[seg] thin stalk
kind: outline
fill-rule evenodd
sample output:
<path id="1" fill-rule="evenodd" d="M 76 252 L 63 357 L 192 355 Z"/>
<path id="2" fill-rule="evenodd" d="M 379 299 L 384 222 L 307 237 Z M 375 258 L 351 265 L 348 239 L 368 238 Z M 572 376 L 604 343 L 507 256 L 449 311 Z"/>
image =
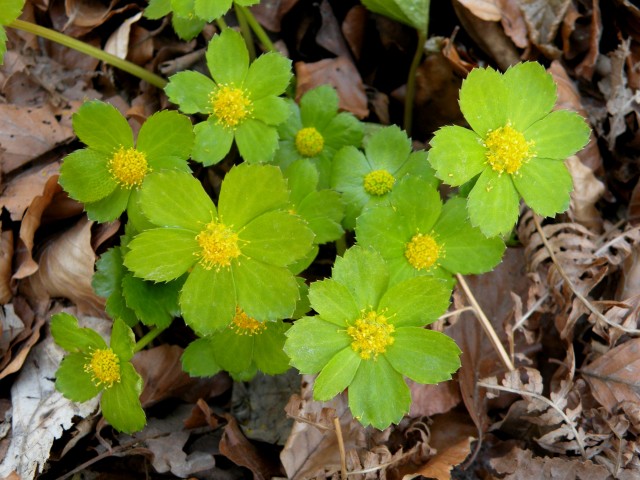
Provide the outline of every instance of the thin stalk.
<path id="1" fill-rule="evenodd" d="M 406 87 L 404 107 L 404 117 L 403 122 L 404 128 L 408 135 L 411 135 L 413 115 L 413 107 L 415 98 L 416 82 L 416 76 L 418 68 L 424 52 L 424 46 L 427 37 L 425 32 L 417 31 L 418 35 L 417 45 L 408 75 Z"/>
<path id="2" fill-rule="evenodd" d="M 341 480 L 347 480 L 348 474 L 346 460 L 346 455 L 343 436 L 339 417 L 335 416 L 333 420 L 337 438 L 341 464 Z"/>
<path id="3" fill-rule="evenodd" d="M 265 49 L 269 51 L 277 52 L 277 50 L 269 37 L 266 32 L 259 23 L 251 12 L 247 7 L 235 4 L 236 8 L 236 13 L 240 16 L 244 17 L 258 39 Z"/>
<path id="4" fill-rule="evenodd" d="M 255 47 L 249 24 L 245 15 L 241 14 L 243 13 L 239 11 L 240 6 L 234 2 L 234 7 L 241 31 L 241 33 L 245 41 L 249 54 L 250 60 L 256 59 L 256 54 Z"/>
<path id="5" fill-rule="evenodd" d="M 220 31 L 222 31 L 228 28 L 228 26 L 226 22 L 223 17 L 219 17 L 219 18 L 215 20 L 218 27 Z"/>
<path id="6" fill-rule="evenodd" d="M 137 342 L 134 347 L 133 352 L 136 353 L 140 351 L 145 347 L 166 329 L 166 327 L 161 328 L 159 327 L 154 327 Z"/>
<path id="7" fill-rule="evenodd" d="M 15 20 L 6 26 L 37 35 L 95 58 L 133 75 L 150 84 L 162 89 L 166 86 L 167 81 L 161 77 L 137 65 L 66 35 L 44 27 L 28 22 L 21 20 Z"/>

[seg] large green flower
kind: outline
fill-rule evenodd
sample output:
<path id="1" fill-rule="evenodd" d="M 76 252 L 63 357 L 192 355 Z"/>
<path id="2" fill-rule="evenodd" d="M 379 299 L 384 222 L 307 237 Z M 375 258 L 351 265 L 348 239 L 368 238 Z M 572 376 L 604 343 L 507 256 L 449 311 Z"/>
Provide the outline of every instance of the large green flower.
<path id="1" fill-rule="evenodd" d="M 240 154 L 248 163 L 267 162 L 272 159 L 278 145 L 278 134 L 276 126 L 286 120 L 290 112 L 284 99 L 279 97 L 288 86 L 291 76 L 291 61 L 276 52 L 265 53 L 249 65 L 249 55 L 242 35 L 231 29 L 226 29 L 210 41 L 206 54 L 207 65 L 213 80 L 200 73 L 192 71 L 181 72 L 171 77 L 165 90 L 170 100 L 178 105 L 183 112 L 209 114 L 208 120 L 195 125 L 195 144 L 192 157 L 206 165 L 212 165 L 223 159 L 230 150 L 234 139 Z"/>
<path id="2" fill-rule="evenodd" d="M 516 223 L 519 213 L 519 200 L 521 196 L 533 211 L 543 216 L 552 216 L 568 209 L 573 180 L 563 161 L 587 144 L 590 130 L 582 117 L 574 112 L 563 110 L 552 111 L 557 97 L 554 80 L 540 64 L 529 62 L 511 67 L 503 74 L 489 68 L 472 70 L 460 89 L 460 107 L 472 130 L 457 126 L 448 126 L 439 130 L 432 139 L 429 159 L 439 178 L 450 185 L 458 186 L 478 177 L 468 196 L 468 212 L 472 225 L 479 227 L 487 237 L 508 233 Z"/>
<path id="3" fill-rule="evenodd" d="M 143 231 L 130 242 L 123 262 L 136 276 L 158 282 L 173 280 L 188 272 L 179 300 L 183 318 L 201 336 L 226 327 L 233 319 L 237 306 L 252 317 L 267 320 L 291 317 L 300 294 L 298 284 L 287 266 L 306 255 L 312 246 L 313 234 L 300 217 L 289 212 L 289 193 L 284 179 L 278 167 L 242 164 L 231 169 L 223 181 L 217 208 L 198 181 L 190 175 L 176 172 L 152 174 L 145 180 L 139 206 L 151 222 L 160 227 Z"/>

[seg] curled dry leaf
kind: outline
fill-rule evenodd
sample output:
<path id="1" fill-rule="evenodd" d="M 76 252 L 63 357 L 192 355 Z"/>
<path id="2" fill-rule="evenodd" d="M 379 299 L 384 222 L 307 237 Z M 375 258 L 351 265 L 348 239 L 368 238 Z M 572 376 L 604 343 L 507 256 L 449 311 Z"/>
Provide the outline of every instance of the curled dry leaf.
<path id="1" fill-rule="evenodd" d="M 568 213 L 571 220 L 581 224 L 597 232 L 601 231 L 603 221 L 601 213 L 597 209 L 595 204 L 603 196 L 605 189 L 604 183 L 597 179 L 591 169 L 584 165 L 582 163 L 577 156 L 573 155 L 565 161 L 573 180 L 574 189 L 571 193 L 571 198 L 570 207 Z"/>
<path id="2" fill-rule="evenodd" d="M 2 323 L 3 327 L 3 337 L 8 333 L 9 344 L 7 350 L 2 352 L 2 356 L 0 360 L 0 379 L 19 371 L 23 365 L 30 351 L 40 338 L 40 330 L 45 322 L 45 318 L 42 314 L 36 316 L 27 303 L 22 297 L 18 296 L 13 299 L 13 304 L 5 306 L 5 314 L 12 315 L 11 319 L 5 318 Z M 5 332 L 7 325 L 5 321 L 10 324 L 16 325 L 16 332 Z"/>
<path id="3" fill-rule="evenodd" d="M 521 10 L 519 0 L 501 0 L 501 23 L 505 33 L 513 42 L 518 48 L 524 49 L 529 47 L 530 43 L 528 37 L 527 27 Z"/>
<path id="4" fill-rule="evenodd" d="M 558 48 L 553 44 L 559 27 L 572 0 L 529 0 L 525 2 L 520 2 L 520 6 L 527 26 L 531 42 L 549 58 L 558 58 L 561 53 Z"/>
<path id="5" fill-rule="evenodd" d="M 13 247 L 13 234 L 12 230 L 2 231 L 1 228 L 2 223 L 0 221 L 0 305 L 6 304 L 10 301 L 13 294 L 11 288 L 12 261 L 14 248 Z"/>
<path id="6" fill-rule="evenodd" d="M 143 11 L 138 13 L 123 21 L 115 32 L 108 38 L 104 48 L 106 52 L 114 55 L 122 59 L 126 58 L 129 52 L 129 46 L 132 27 L 142 16 Z"/>
<path id="7" fill-rule="evenodd" d="M 499 0 L 458 0 L 460 4 L 461 4 L 471 12 L 475 16 L 483 20 L 496 22 L 501 20 L 502 16 L 501 8 Z"/>
<path id="8" fill-rule="evenodd" d="M 431 416 L 448 412 L 459 404 L 461 399 L 458 383 L 452 380 L 432 385 L 420 384 L 410 380 L 408 381 L 411 392 L 411 397 L 412 401 L 409 415 L 410 417 Z"/>
<path id="9" fill-rule="evenodd" d="M 299 0 L 263 0 L 259 3 L 251 7 L 251 11 L 259 22 L 270 31 L 276 32 L 280 32 L 282 19 L 287 12 L 297 4 Z"/>

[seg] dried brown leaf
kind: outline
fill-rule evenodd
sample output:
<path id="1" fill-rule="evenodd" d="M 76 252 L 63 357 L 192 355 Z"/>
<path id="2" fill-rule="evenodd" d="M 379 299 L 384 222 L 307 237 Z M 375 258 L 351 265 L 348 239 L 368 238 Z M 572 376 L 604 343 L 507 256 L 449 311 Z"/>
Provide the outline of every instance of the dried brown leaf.
<path id="1" fill-rule="evenodd" d="M 352 52 L 356 59 L 360 58 L 364 42 L 365 34 L 365 24 L 368 14 L 366 8 L 361 5 L 354 5 L 347 13 L 342 24 L 341 29 L 342 33 Z"/>
<path id="2" fill-rule="evenodd" d="M 13 252 L 14 252 L 13 234 L 12 230 L 2 231 L 1 228 L 2 223 L 0 221 L 0 306 L 8 303 L 13 295 L 12 290 L 10 285 L 11 281 Z"/>
<path id="3" fill-rule="evenodd" d="M 487 21 L 492 21 L 496 22 L 501 20 L 502 16 L 500 0 L 458 0 L 460 4 L 469 10 L 472 14 L 481 19 Z"/>
<path id="4" fill-rule="evenodd" d="M 457 382 L 451 381 L 443 382 L 433 385 L 426 385 L 408 381 L 411 392 L 411 397 L 412 401 L 409 417 L 431 416 L 448 412 L 459 404 L 461 400 L 460 390 Z"/>
<path id="5" fill-rule="evenodd" d="M 142 12 L 138 12 L 138 13 L 123 21 L 107 40 L 104 49 L 107 53 L 112 54 L 124 60 L 128 56 L 129 50 L 131 31 L 132 27 L 142 16 Z"/>
<path id="6" fill-rule="evenodd" d="M 299 0 L 263 0 L 259 3 L 251 7 L 251 11 L 259 22 L 270 31 L 276 32 L 280 32 L 281 28 L 281 22 L 284 15 L 297 4 Z"/>
<path id="7" fill-rule="evenodd" d="M 582 164 L 578 157 L 574 155 L 568 158 L 565 162 L 573 179 L 574 188 L 571 194 L 571 198 L 570 207 L 568 213 L 571 220 L 581 224 L 597 232 L 601 231 L 603 222 L 602 215 L 596 207 L 596 204 L 603 195 L 605 191 L 605 187 L 604 183 L 597 179 L 590 168 Z"/>
<path id="8" fill-rule="evenodd" d="M 316 36 L 316 42 L 321 46 L 337 56 L 342 56 L 349 59 L 353 62 L 351 53 L 343 35 L 339 24 L 335 16 L 332 8 L 327 0 L 323 0 L 320 4 L 319 9 L 322 21 L 322 24 Z"/>
<path id="9" fill-rule="evenodd" d="M 558 48 L 553 44 L 559 27 L 572 0 L 521 0 L 520 5 L 529 33 L 529 37 L 532 43 L 545 54 L 549 58 L 558 58 L 561 53 Z"/>
<path id="10" fill-rule="evenodd" d="M 524 20 L 522 12 L 519 5 L 519 0 L 500 0 L 501 12 L 501 23 L 505 33 L 513 42 L 517 47 L 523 49 L 530 46 L 526 24 Z"/>

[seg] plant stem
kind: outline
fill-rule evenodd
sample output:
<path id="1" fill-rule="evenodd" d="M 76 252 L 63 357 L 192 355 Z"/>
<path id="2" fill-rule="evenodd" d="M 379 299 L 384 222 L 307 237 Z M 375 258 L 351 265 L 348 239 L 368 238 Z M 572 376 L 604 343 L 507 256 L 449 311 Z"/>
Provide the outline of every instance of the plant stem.
<path id="1" fill-rule="evenodd" d="M 215 20 L 218 27 L 220 31 L 222 31 L 228 28 L 228 26 L 226 22 L 223 17 L 219 17 L 219 18 Z"/>
<path id="2" fill-rule="evenodd" d="M 262 44 L 265 49 L 270 51 L 277 52 L 277 50 L 264 29 L 262 27 L 251 12 L 247 7 L 235 4 L 237 14 L 244 17 L 258 39 Z"/>
<path id="3" fill-rule="evenodd" d="M 253 38 L 251 34 L 251 30 L 246 17 L 240 10 L 240 6 L 234 2 L 234 7 L 241 31 L 243 37 L 245 41 L 249 54 L 250 59 L 251 61 L 256 58 L 256 53 Z"/>
<path id="4" fill-rule="evenodd" d="M 425 42 L 427 37 L 426 32 L 417 31 L 418 37 L 416 49 L 410 68 L 407 80 L 404 107 L 404 117 L 403 122 L 404 128 L 408 135 L 411 135 L 413 115 L 413 107 L 415 98 L 416 82 L 416 76 L 419 65 L 423 55 Z"/>
<path id="5" fill-rule="evenodd" d="M 55 42 L 95 58 L 137 77 L 161 89 L 166 86 L 167 81 L 161 77 L 137 65 L 78 40 L 61 33 L 55 31 L 32 23 L 17 19 L 6 26 L 27 32 Z"/>
<path id="6" fill-rule="evenodd" d="M 161 328 L 156 326 L 144 335 L 135 345 L 133 351 L 135 354 L 141 350 L 145 347 L 166 329 L 168 327 L 163 327 Z"/>

